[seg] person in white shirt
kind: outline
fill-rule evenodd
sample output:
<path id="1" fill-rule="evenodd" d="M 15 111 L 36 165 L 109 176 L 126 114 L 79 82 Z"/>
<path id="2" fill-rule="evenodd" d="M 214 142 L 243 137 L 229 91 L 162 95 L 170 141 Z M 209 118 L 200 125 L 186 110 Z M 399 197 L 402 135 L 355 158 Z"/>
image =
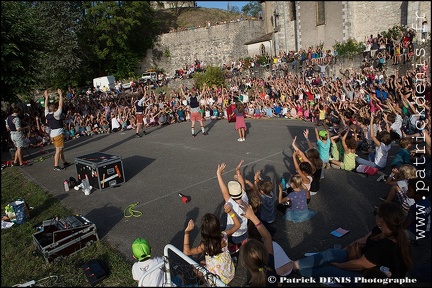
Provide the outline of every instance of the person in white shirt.
<path id="1" fill-rule="evenodd" d="M 119 117 L 114 114 L 116 113 L 111 113 L 111 130 L 112 132 L 116 132 L 120 130 L 121 128 L 120 122 L 119 121 Z"/>
<path id="2" fill-rule="evenodd" d="M 225 171 L 226 165 L 225 163 L 218 164 L 217 171 L 217 177 L 221 193 L 224 199 L 224 201 L 230 205 L 232 210 L 236 215 L 240 222 L 240 228 L 229 237 L 230 242 L 238 246 L 233 250 L 237 250 L 247 238 L 247 222 L 248 222 L 243 213 L 244 213 L 240 206 L 242 202 L 243 203 L 248 203 L 248 197 L 245 191 L 245 182 L 240 170 L 243 160 L 241 160 L 239 164 L 236 168 L 236 173 L 235 180 L 230 181 L 226 185 L 221 174 Z M 234 225 L 234 221 L 231 217 L 227 217 L 226 229 L 228 229 Z"/>
<path id="3" fill-rule="evenodd" d="M 426 18 L 422 23 L 422 42 L 425 42 L 427 38 L 428 30 L 428 24 Z"/>
<path id="4" fill-rule="evenodd" d="M 385 169 L 387 162 L 389 151 L 391 148 L 391 142 L 392 142 L 390 134 L 390 126 L 388 122 L 386 124 L 386 131 L 380 131 L 375 137 L 374 120 L 374 115 L 372 113 L 370 123 L 370 133 L 371 139 L 375 144 L 375 152 L 368 155 L 369 160 L 364 159 L 360 157 L 355 158 L 358 164 L 374 167 L 381 171 Z"/>
<path id="5" fill-rule="evenodd" d="M 133 279 L 137 281 L 139 287 L 160 287 L 165 286 L 166 282 L 165 278 L 166 278 L 165 272 L 163 271 L 164 267 L 163 265 L 159 268 L 154 270 L 145 276 L 145 278 L 141 279 L 148 271 L 157 265 L 163 263 L 164 259 L 161 257 L 151 257 L 151 248 L 147 240 L 140 238 L 136 238 L 132 244 L 133 259 L 139 260 L 132 265 L 132 275 Z"/>

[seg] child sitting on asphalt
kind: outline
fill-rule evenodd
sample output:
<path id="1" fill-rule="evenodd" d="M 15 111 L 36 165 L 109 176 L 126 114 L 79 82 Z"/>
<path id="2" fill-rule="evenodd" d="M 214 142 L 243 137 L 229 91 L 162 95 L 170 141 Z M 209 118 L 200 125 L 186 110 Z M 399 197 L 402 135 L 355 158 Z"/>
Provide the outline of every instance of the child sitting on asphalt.
<path id="1" fill-rule="evenodd" d="M 356 136 L 347 137 L 350 130 L 346 130 L 346 131 L 342 138 L 342 143 L 344 150 L 344 155 L 342 161 L 334 159 L 330 160 L 333 168 L 342 169 L 349 171 L 353 171 L 356 166 L 356 157 L 358 156 L 356 153 L 357 143 Z M 332 155 L 338 155 L 337 145 L 332 137 Z M 355 131 L 354 134 L 355 136 Z"/>
<path id="2" fill-rule="evenodd" d="M 284 215 L 283 214 L 283 219 L 296 223 L 306 221 L 312 218 L 317 212 L 310 209 L 309 210 L 307 201 L 310 197 L 310 193 L 308 189 L 304 186 L 302 177 L 297 174 L 290 177 L 289 184 L 293 191 L 285 197 L 282 196 L 282 187 L 283 186 L 279 185 L 279 193 L 278 202 L 281 204 L 291 201 L 291 205 L 288 205 Z"/>
<path id="3" fill-rule="evenodd" d="M 411 152 L 407 149 L 412 145 L 411 138 L 407 137 L 403 138 L 399 140 L 399 145 L 401 149 L 397 152 L 391 164 L 392 170 L 396 167 L 397 168 L 404 164 L 412 164 L 411 157 Z M 386 174 L 382 174 L 381 176 L 377 178 L 377 182 L 383 181 L 387 176 Z"/>
<path id="4" fill-rule="evenodd" d="M 408 189 L 408 183 L 409 179 L 416 178 L 416 174 L 417 170 L 416 167 L 410 164 L 404 164 L 399 167 L 394 167 L 391 174 L 386 180 L 387 185 L 391 186 L 389 193 L 380 197 L 381 200 L 389 202 L 393 201 L 394 197 L 397 196 L 398 202 L 406 212 L 409 210 L 410 206 L 414 204 L 414 200 L 410 199 L 407 195 Z"/>
<path id="5" fill-rule="evenodd" d="M 273 186 L 272 182 L 263 180 L 261 178 L 260 170 L 255 175 L 255 181 L 258 191 L 259 191 L 260 203 L 258 210 L 258 217 L 265 226 L 272 236 L 275 234 L 276 230 L 275 222 L 276 218 L 276 203 L 273 191 Z"/>

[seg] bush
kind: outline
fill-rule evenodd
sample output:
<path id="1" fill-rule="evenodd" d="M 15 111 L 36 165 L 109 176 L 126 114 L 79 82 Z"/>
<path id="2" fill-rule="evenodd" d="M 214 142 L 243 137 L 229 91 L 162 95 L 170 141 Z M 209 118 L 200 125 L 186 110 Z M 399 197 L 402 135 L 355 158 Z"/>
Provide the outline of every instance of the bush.
<path id="1" fill-rule="evenodd" d="M 222 70 L 217 67 L 211 66 L 206 68 L 207 69 L 203 72 L 195 72 L 193 76 L 194 81 L 196 86 L 201 89 L 204 83 L 209 87 L 213 87 L 211 86 L 216 85 L 219 87 L 225 83 L 224 75 Z"/>
<path id="2" fill-rule="evenodd" d="M 350 38 L 348 40 L 340 42 L 336 42 L 334 46 L 333 44 L 333 49 L 337 51 L 339 57 L 347 57 L 351 58 L 363 52 L 366 48 L 364 43 L 362 42 L 358 42 L 354 39 Z"/>

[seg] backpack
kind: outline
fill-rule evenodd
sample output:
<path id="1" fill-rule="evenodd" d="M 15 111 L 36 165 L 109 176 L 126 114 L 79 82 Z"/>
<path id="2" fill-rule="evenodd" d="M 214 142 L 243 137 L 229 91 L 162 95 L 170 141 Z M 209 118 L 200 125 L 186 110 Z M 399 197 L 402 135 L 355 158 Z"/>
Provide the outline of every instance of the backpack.
<path id="1" fill-rule="evenodd" d="M 367 174 L 368 176 L 372 176 L 376 174 L 378 171 L 379 170 L 375 167 L 368 166 L 366 165 L 360 164 L 356 169 L 357 172 L 360 173 Z"/>
<path id="2" fill-rule="evenodd" d="M 11 222 L 18 224 L 22 224 L 28 221 L 30 217 L 29 210 L 30 210 L 28 205 L 23 199 L 19 198 L 14 201 L 10 202 L 5 208 L 5 213 Z"/>

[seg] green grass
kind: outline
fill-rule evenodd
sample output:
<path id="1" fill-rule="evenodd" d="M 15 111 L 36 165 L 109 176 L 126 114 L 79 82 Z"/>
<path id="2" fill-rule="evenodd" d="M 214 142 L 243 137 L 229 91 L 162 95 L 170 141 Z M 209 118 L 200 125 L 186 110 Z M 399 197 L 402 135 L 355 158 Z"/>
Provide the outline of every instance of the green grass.
<path id="1" fill-rule="evenodd" d="M 15 224 L 10 228 L 1 230 L 1 287 L 8 287 L 34 280 L 37 286 L 76 287 L 91 287 L 84 274 L 81 265 L 92 259 L 99 259 L 107 265 L 110 275 L 97 286 L 107 286 L 136 287 L 137 283 L 132 278 L 131 271 L 132 263 L 127 261 L 123 254 L 103 240 L 98 241 L 77 253 L 48 264 L 40 253 L 34 255 L 35 247 L 32 240 L 32 235 L 37 232 L 34 226 L 57 215 L 60 217 L 73 215 L 73 213 L 61 205 L 59 201 L 47 193 L 44 189 L 27 179 L 21 172 L 19 168 L 9 167 L 2 171 L 1 182 L 1 203 L 4 216 L 4 209 L 6 205 L 18 198 L 23 198 L 30 207 L 34 207 L 30 212 L 30 220 L 23 224 Z"/>

